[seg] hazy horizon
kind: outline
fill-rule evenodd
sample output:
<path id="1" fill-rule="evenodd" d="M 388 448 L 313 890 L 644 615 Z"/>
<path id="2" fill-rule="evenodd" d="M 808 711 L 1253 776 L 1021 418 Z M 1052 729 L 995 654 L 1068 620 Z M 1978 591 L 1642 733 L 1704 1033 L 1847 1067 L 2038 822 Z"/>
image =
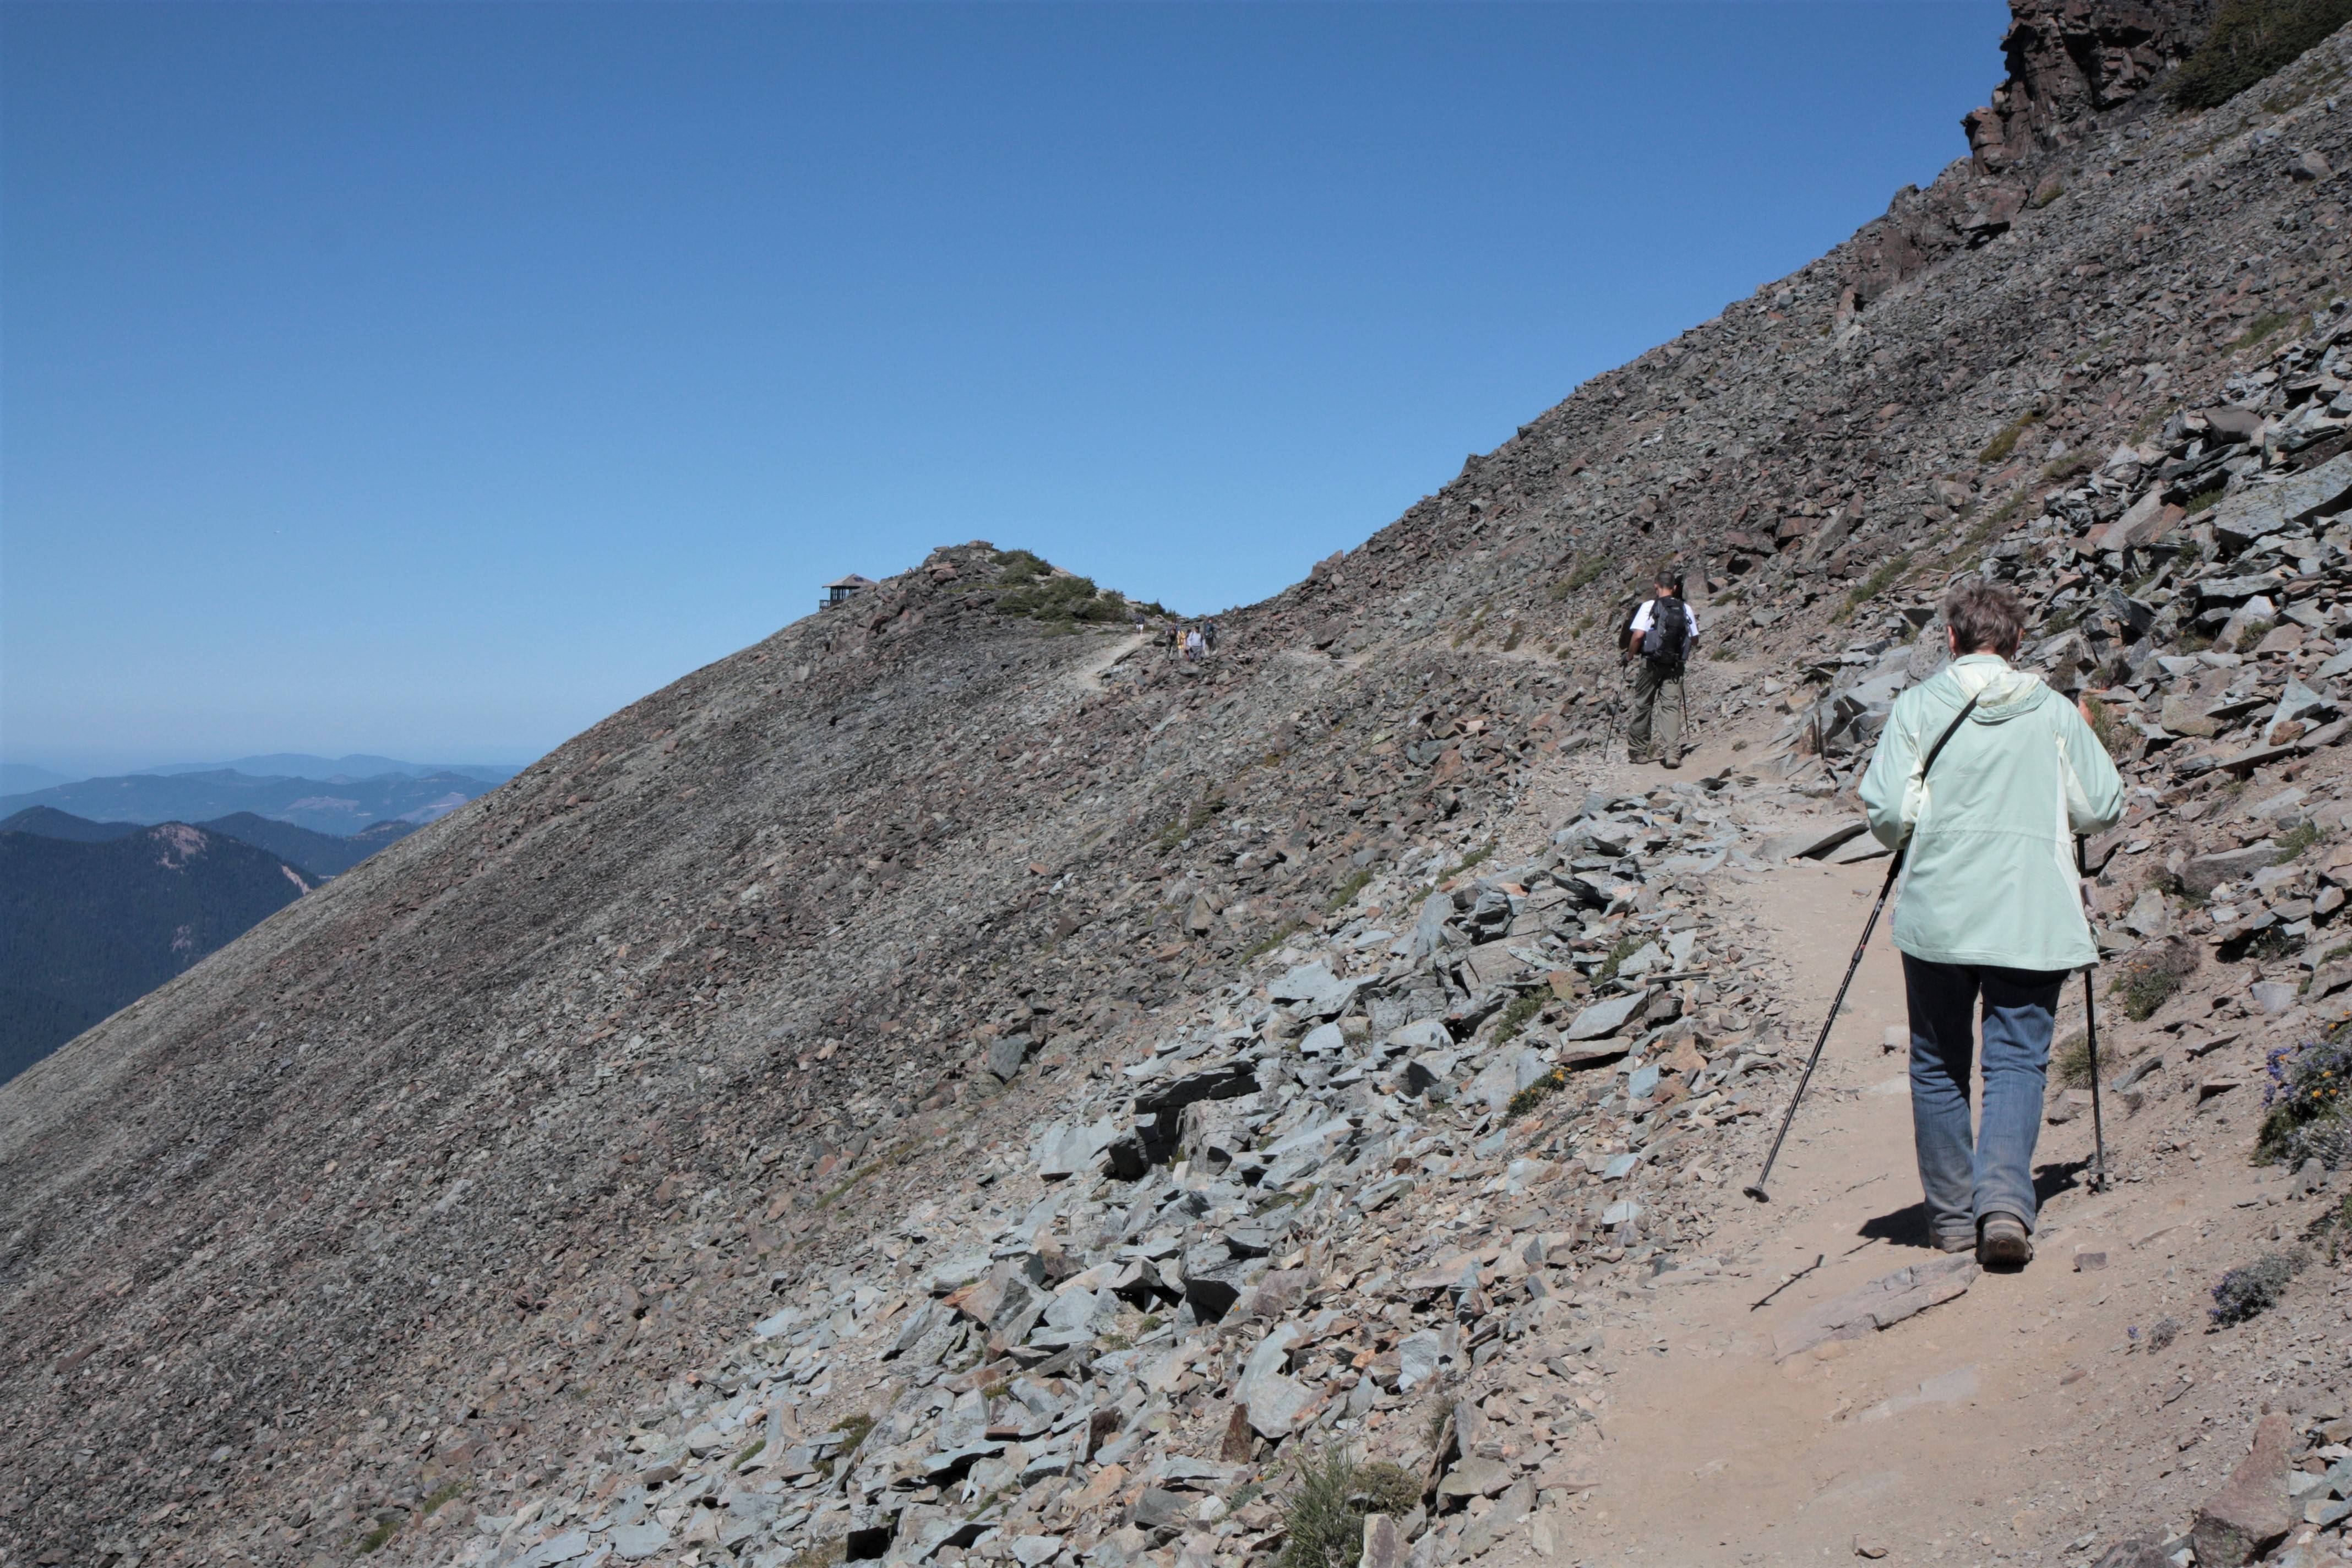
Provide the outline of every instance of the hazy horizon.
<path id="1" fill-rule="evenodd" d="M 90 778 L 205 770 L 237 769 L 237 764 L 273 755 L 321 755 L 285 747 L 273 752 L 252 752 L 235 757 L 193 762 L 180 757 L 167 761 L 91 767 L 68 765 L 12 752 L 0 752 L 0 766 L 35 768 L 61 776 L 62 782 L 79 782 Z M 429 763 L 425 760 L 393 757 L 378 752 L 346 752 L 338 757 L 320 757 L 323 762 L 339 763 L 349 757 L 374 756 L 407 766 L 436 765 L 520 771 L 537 758 L 509 755 L 465 758 L 435 754 Z M 0 796 L 29 791 L 0 787 Z M 323 777 L 323 773 L 289 775 Z"/>

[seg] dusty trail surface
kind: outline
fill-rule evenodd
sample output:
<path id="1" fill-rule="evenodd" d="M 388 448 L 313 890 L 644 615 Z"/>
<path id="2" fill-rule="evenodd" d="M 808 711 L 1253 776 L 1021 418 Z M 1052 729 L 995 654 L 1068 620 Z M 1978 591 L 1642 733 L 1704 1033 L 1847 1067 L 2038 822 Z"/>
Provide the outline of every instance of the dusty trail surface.
<path id="1" fill-rule="evenodd" d="M 1716 1268 L 1615 1289 L 1606 1345 L 1590 1352 L 1611 1394 L 1573 1554 L 1594 1563 L 1801 1563 L 1885 1551 L 1889 1561 L 2057 1560 L 2065 1546 L 2162 1510 L 2149 1493 L 2175 1470 L 2225 1474 L 2240 1455 L 2236 1431 L 2213 1428 L 2231 1403 L 2197 1394 L 2196 1349 L 2163 1358 L 2132 1353 L 2160 1318 L 2201 1327 L 2207 1279 L 2199 1241 L 2239 1209 L 2264 1202 L 2258 1173 L 2234 1162 L 2148 1181 L 2137 1173 L 2091 1191 L 2092 1121 L 2086 1112 L 2043 1130 L 2035 1162 L 2042 1205 L 2034 1263 L 2021 1272 L 1979 1274 L 1965 1293 L 1884 1331 L 1783 1354 L 1784 1340 L 1808 1311 L 1905 1267 L 1943 1259 L 1929 1244 L 1912 1149 L 1900 956 L 1889 940 L 1889 900 L 1776 1167 L 1768 1206 L 1738 1194 L 1759 1165 L 1795 1078 L 1784 1077 L 1740 1163 L 1713 1173 Z M 1750 939 L 1783 962 L 1790 1058 L 1810 1050 L 1888 864 L 1880 852 L 1842 866 L 1794 864 L 1725 876 L 1711 890 Z M 1624 765 L 1537 784 L 1535 801 L 1651 785 L 1671 773 Z M 2110 1172 L 2128 1171 L 2149 1133 L 2110 1095 Z M 2134 1028 L 2105 1002 L 2108 1074 L 2130 1057 Z M 1719 737 L 1685 764 L 1698 773 L 1735 763 L 1739 754 Z M 2065 989 L 2058 1038 L 2080 1029 L 2083 994 L 2078 981 Z M 1543 1562 L 1531 1546 L 1511 1561 Z"/>

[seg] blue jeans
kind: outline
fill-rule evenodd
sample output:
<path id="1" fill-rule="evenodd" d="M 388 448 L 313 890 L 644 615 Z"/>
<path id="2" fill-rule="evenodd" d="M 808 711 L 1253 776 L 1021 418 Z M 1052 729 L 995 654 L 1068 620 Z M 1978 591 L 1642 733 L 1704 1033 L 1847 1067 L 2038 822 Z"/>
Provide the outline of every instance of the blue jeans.
<path id="1" fill-rule="evenodd" d="M 2032 1229 L 2037 1210 L 2031 1167 L 2042 1117 L 2046 1073 L 2060 989 L 2069 972 L 2036 972 L 1927 962 L 1906 953 L 1903 958 L 1911 1036 L 1910 1078 L 1916 1154 L 1930 1226 L 1938 1239 L 1975 1240 L 1981 1219 L 1994 1213 L 2011 1213 Z M 1969 1089 L 1976 1046 L 1974 1010 L 1982 994 L 1984 1090 L 1981 1115 L 1972 1134 Z"/>

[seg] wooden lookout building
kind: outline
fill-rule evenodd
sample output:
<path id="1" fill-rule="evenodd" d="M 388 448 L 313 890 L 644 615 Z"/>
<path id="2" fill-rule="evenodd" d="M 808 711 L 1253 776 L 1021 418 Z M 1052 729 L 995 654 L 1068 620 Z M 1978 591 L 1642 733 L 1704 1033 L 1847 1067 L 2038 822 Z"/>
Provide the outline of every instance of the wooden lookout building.
<path id="1" fill-rule="evenodd" d="M 877 585 L 873 581 L 856 574 L 852 574 L 824 585 L 825 597 L 820 600 L 819 606 L 821 610 L 840 605 Z"/>

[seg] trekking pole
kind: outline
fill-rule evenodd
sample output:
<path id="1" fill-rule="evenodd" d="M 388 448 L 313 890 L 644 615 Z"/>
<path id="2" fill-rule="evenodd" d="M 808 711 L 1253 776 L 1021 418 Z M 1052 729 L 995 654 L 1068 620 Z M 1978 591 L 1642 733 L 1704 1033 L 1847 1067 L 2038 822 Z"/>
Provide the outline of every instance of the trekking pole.
<path id="1" fill-rule="evenodd" d="M 1757 1181 L 1742 1189 L 1744 1194 L 1759 1202 L 1770 1201 L 1766 1184 L 1819 1061 L 1888 897 L 1898 878 L 1912 838 L 1908 835 L 1892 854 L 1888 868 L 1859 940 Z M 1920 767 L 1921 784 L 1943 749 L 1979 700 L 1972 696 L 1927 752 Z"/>
<path id="2" fill-rule="evenodd" d="M 1742 1192 L 1758 1202 L 1769 1202 L 1766 1184 L 1827 1041 L 1889 895 L 1896 880 L 1908 847 L 1908 839 L 1895 850 L 1864 927 L 1784 1116 L 1759 1177 Z"/>
<path id="3" fill-rule="evenodd" d="M 2106 1185 L 2104 1157 L 2104 1139 L 2095 1009 L 2095 963 L 2084 971 L 2087 1052 L 2090 1075 L 2095 1138 L 2094 1174 L 2091 1188 L 2093 1192 L 2105 1192 Z M 2088 876 L 2084 837 L 2076 835 L 2078 877 L 2086 880 Z M 2096 952 L 2096 927 L 2093 928 L 2094 945 Z"/>

